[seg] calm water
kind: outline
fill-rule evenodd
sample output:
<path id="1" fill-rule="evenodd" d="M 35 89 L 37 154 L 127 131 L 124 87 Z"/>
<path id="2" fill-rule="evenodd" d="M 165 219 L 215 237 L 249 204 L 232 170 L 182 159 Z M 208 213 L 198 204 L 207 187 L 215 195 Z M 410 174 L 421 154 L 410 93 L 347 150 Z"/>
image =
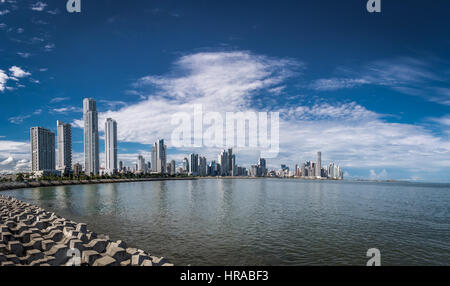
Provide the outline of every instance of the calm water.
<path id="1" fill-rule="evenodd" d="M 142 248 L 155 255 L 163 256 L 178 265 L 365 265 L 367 249 L 376 247 L 381 250 L 383 265 L 450 265 L 450 185 L 394 183 L 326 182 L 269 179 L 265 180 L 210 180 L 154 182 L 56 187 L 6 192 L 1 193 L 38 205 L 69 219 L 87 223 L 90 229 L 98 233 L 108 234 L 113 239 L 123 239 L 131 246 Z"/>

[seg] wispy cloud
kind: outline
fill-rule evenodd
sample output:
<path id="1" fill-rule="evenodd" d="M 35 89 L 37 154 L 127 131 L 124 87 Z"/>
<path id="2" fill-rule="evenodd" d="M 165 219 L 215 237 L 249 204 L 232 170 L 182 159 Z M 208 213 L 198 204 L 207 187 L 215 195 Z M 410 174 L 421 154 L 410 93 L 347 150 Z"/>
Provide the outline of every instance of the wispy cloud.
<path id="1" fill-rule="evenodd" d="M 39 1 L 35 3 L 30 6 L 31 10 L 41 12 L 45 10 L 45 9 L 48 5 L 46 3 Z"/>
<path id="2" fill-rule="evenodd" d="M 22 52 L 17 52 L 17 56 L 18 55 L 23 58 L 28 58 L 32 55 L 30 53 Z"/>
<path id="3" fill-rule="evenodd" d="M 52 50 L 55 48 L 55 44 L 53 43 L 48 43 L 50 44 L 47 44 L 44 46 L 44 50 L 48 52 L 54 51 Z"/>
<path id="4" fill-rule="evenodd" d="M 429 101 L 445 105 L 450 105 L 450 94 L 445 91 L 450 88 L 450 82 L 434 72 L 432 64 L 426 61 L 408 57 L 401 57 L 401 58 L 371 62 L 359 70 L 345 69 L 341 77 L 324 78 L 315 80 L 308 88 L 318 91 L 331 91 L 361 87 L 365 85 L 372 85 L 383 86 L 404 94 L 423 97 Z M 440 85 L 448 86 L 443 88 L 434 88 Z M 338 73 L 342 74 L 341 69 Z"/>
<path id="5" fill-rule="evenodd" d="M 64 101 L 70 100 L 70 97 L 56 97 L 52 99 L 51 99 L 50 103 L 58 103 Z"/>
<path id="6" fill-rule="evenodd" d="M 76 112 L 81 113 L 79 112 L 83 112 L 82 108 L 78 107 L 68 106 L 70 107 L 65 107 L 52 109 L 52 112 L 62 114 L 66 114 Z"/>
<path id="7" fill-rule="evenodd" d="M 43 111 L 42 109 L 38 109 L 36 110 L 30 114 L 17 116 L 9 118 L 9 121 L 10 123 L 19 125 L 23 123 L 26 120 L 30 118 L 35 115 L 40 115 Z"/>

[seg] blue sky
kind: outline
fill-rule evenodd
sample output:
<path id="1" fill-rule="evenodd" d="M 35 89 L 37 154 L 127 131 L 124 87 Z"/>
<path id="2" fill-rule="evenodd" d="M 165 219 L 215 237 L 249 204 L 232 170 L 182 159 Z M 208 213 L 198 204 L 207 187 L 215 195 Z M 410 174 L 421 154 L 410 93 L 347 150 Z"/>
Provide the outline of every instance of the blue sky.
<path id="1" fill-rule="evenodd" d="M 315 160 L 316 151 L 322 151 L 325 163 L 332 161 L 343 166 L 348 177 L 437 181 L 450 181 L 450 38 L 449 1 L 433 1 L 433 5 L 424 1 L 382 0 L 382 14 L 368 14 L 365 0 L 334 1 L 198 1 L 82 0 L 82 13 L 70 14 L 65 11 L 65 1 L 24 1 L 0 0 L 0 172 L 22 171 L 29 169 L 29 127 L 43 126 L 56 131 L 56 119 L 74 124 L 74 161 L 82 163 L 83 139 L 79 121 L 82 117 L 82 98 L 92 97 L 98 100 L 102 129 L 104 117 L 111 116 L 119 123 L 119 157 L 131 165 L 139 153 L 149 158 L 151 144 L 160 137 L 170 139 L 170 115 L 185 110 L 193 103 L 201 103 L 206 110 L 229 111 L 280 111 L 280 155 L 267 164 L 276 169 L 282 162 L 291 165 L 307 160 Z M 258 155 L 250 150 L 240 150 L 237 163 L 247 166 L 256 162 Z M 179 161 L 192 150 L 170 148 L 168 157 Z M 202 148 L 194 151 L 215 160 L 218 150 Z"/>

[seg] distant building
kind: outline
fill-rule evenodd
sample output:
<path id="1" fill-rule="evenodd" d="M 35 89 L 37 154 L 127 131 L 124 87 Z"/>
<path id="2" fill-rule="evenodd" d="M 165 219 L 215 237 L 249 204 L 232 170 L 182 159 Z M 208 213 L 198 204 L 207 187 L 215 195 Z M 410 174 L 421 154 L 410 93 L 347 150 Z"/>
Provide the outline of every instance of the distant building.
<path id="1" fill-rule="evenodd" d="M 199 175 L 203 177 L 207 175 L 207 161 L 205 157 L 199 157 L 198 160 L 198 165 L 199 169 L 198 171 Z"/>
<path id="2" fill-rule="evenodd" d="M 85 166 L 85 172 L 88 176 L 92 174 L 97 175 L 99 174 L 99 146 L 98 123 L 98 115 L 96 103 L 95 99 L 84 99 L 83 104 L 84 133 L 84 144 Z"/>
<path id="3" fill-rule="evenodd" d="M 218 156 L 218 163 L 220 166 L 220 176 L 228 176 L 229 174 L 229 166 L 230 162 L 229 157 L 229 153 L 225 150 L 223 150 Z"/>
<path id="4" fill-rule="evenodd" d="M 323 177 L 322 176 L 322 165 L 321 154 L 322 156 L 321 152 L 318 152 L 317 157 L 318 155 L 317 162 L 315 168 L 315 176 L 319 178 Z"/>
<path id="5" fill-rule="evenodd" d="M 41 171 L 48 172 L 52 172 L 56 171 L 55 164 L 56 166 L 55 157 L 55 134 L 49 130 L 41 127 L 34 127 L 30 129 L 31 144 L 32 166 L 32 172 L 37 172 Z"/>
<path id="6" fill-rule="evenodd" d="M 188 158 L 184 158 L 183 163 L 183 172 L 187 174 L 189 173 L 189 162 Z"/>
<path id="7" fill-rule="evenodd" d="M 171 175 L 176 175 L 176 163 L 173 159 L 170 164 L 171 165 L 170 174 Z"/>
<path id="8" fill-rule="evenodd" d="M 118 172 L 117 152 L 118 149 L 117 144 L 117 122 L 109 117 L 105 123 L 105 169 L 107 174 L 112 175 Z"/>
<path id="9" fill-rule="evenodd" d="M 193 176 L 197 176 L 199 175 L 198 160 L 198 154 L 193 153 L 190 155 L 190 159 L 188 163 L 188 167 L 189 171 L 188 170 L 189 175 Z"/>
<path id="10" fill-rule="evenodd" d="M 266 176 L 267 171 L 266 160 L 264 158 L 260 158 L 258 163 L 259 171 L 258 169 L 259 175 L 259 176 L 264 177 Z"/>
<path id="11" fill-rule="evenodd" d="M 161 139 L 153 145 L 152 150 L 152 164 L 151 162 L 153 172 L 159 173 L 164 175 L 167 171 L 166 163 L 166 159 L 167 147 L 164 143 L 164 139 Z"/>
<path id="12" fill-rule="evenodd" d="M 62 172 L 66 174 L 70 173 L 72 169 L 72 141 L 71 126 L 70 124 L 66 124 L 60 121 L 57 121 L 57 131 L 58 153 L 58 160 L 57 169 Z"/>
<path id="13" fill-rule="evenodd" d="M 136 172 L 142 174 L 146 174 L 147 172 L 147 166 L 145 160 L 143 156 L 139 155 L 137 161 L 137 165 Z"/>
<path id="14" fill-rule="evenodd" d="M 78 163 L 77 163 L 73 165 L 73 175 L 77 177 L 79 177 L 81 175 L 82 171 L 82 165 Z"/>

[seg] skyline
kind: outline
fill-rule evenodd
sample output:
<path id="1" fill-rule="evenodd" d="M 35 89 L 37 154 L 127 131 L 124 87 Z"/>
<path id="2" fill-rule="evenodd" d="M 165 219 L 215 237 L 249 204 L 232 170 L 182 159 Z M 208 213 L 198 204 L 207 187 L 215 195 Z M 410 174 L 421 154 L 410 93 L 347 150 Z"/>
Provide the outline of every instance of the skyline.
<path id="1" fill-rule="evenodd" d="M 450 54 L 449 22 L 445 20 L 445 8 L 449 3 L 424 8 L 420 1 L 410 1 L 407 6 L 388 2 L 384 3 L 381 15 L 366 14 L 365 3 L 358 1 L 337 4 L 327 0 L 318 3 L 267 2 L 191 3 L 187 5 L 178 1 L 152 2 L 131 1 L 125 5 L 109 1 L 83 2 L 83 12 L 72 16 L 64 11 L 64 2 L 46 1 L 42 12 L 30 8 L 36 1 L 0 2 L 0 11 L 11 11 L 0 17 L 0 35 L 3 44 L 0 48 L 0 98 L 2 105 L 0 132 L 0 172 L 20 171 L 30 167 L 29 127 L 46 126 L 56 134 L 55 122 L 59 120 L 72 124 L 73 163 L 83 163 L 83 113 L 79 102 L 85 97 L 96 98 L 99 105 L 100 161 L 103 166 L 105 154 L 103 122 L 110 117 L 118 123 L 118 160 L 130 165 L 140 155 L 150 159 L 152 144 L 160 138 L 169 139 L 173 127 L 170 123 L 171 114 L 182 111 L 189 112 L 192 104 L 201 103 L 207 111 L 280 111 L 280 155 L 268 162 L 268 168 L 278 168 L 282 163 L 292 167 L 300 162 L 314 158 L 318 149 L 324 153 L 323 161 L 336 162 L 345 169 L 347 178 L 389 179 L 449 182 L 450 178 L 446 171 L 450 166 L 450 80 Z M 200 153 L 212 159 L 222 148 L 195 149 L 168 146 L 167 161 L 181 162 L 188 153 Z M 250 166 L 259 159 L 256 150 L 238 150 L 239 155 L 237 164 Z"/>

